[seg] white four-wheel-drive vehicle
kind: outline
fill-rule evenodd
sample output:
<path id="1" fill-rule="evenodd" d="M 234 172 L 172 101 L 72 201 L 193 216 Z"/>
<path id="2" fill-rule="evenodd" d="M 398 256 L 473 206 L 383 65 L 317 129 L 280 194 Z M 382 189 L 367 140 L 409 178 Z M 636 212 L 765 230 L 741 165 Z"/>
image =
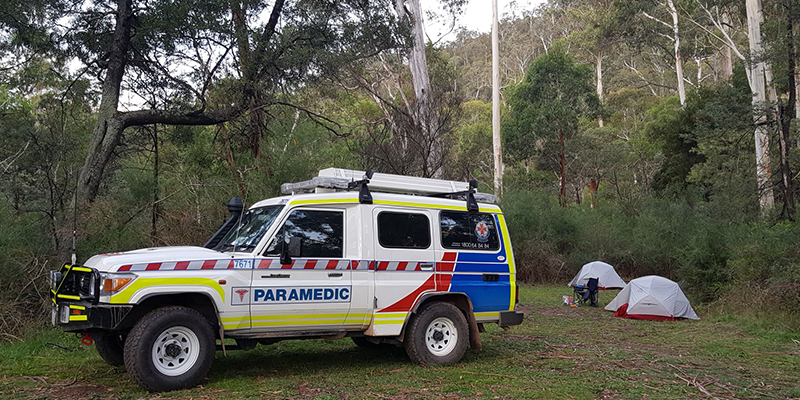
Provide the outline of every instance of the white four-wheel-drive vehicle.
<path id="1" fill-rule="evenodd" d="M 513 252 L 504 216 L 492 196 L 474 192 L 473 184 L 330 168 L 308 181 L 284 184 L 281 191 L 290 195 L 259 201 L 243 212 L 242 202 L 233 198 L 228 206 L 232 216 L 203 247 L 164 247 L 95 255 L 81 265 L 66 265 L 51 273 L 53 307 L 52 321 L 66 331 L 91 335 L 102 358 L 112 365 L 124 365 L 135 381 L 152 392 L 194 387 L 205 377 L 217 349 L 226 350 L 223 339 L 236 339 L 236 348 L 246 349 L 287 339 L 350 337 L 359 346 L 375 346 L 383 343 L 403 345 L 412 361 L 424 365 L 448 365 L 460 360 L 469 346 L 480 349 L 480 333 L 487 322 L 505 327 L 522 323 L 523 314 L 515 310 L 518 300 Z"/>

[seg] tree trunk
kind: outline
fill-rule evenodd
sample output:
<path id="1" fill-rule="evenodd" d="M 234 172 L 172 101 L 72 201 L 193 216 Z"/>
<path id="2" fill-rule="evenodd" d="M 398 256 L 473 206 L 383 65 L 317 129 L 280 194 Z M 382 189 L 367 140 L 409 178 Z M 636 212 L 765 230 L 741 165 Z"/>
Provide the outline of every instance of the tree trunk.
<path id="1" fill-rule="evenodd" d="M 728 46 L 724 46 L 722 50 L 722 58 L 721 62 L 722 66 L 722 80 L 728 80 L 733 74 L 733 66 L 734 61 L 733 58 L 732 49 Z M 722 20 L 723 26 L 730 26 L 730 17 L 726 9 L 722 14 L 721 18 Z"/>
<path id="2" fill-rule="evenodd" d="M 492 84 L 493 88 L 492 97 L 492 120 L 493 142 L 494 176 L 494 192 L 497 197 L 502 196 L 503 165 L 502 154 L 502 145 L 500 129 L 500 89 L 499 58 L 499 45 L 498 0 L 493 0 L 492 48 Z"/>
<path id="3" fill-rule="evenodd" d="M 597 95 L 601 104 L 602 104 L 604 99 L 603 94 L 603 88 L 602 65 L 602 51 L 598 51 L 597 55 L 595 56 L 596 60 L 596 78 L 597 76 L 596 89 Z M 599 127 L 604 127 L 604 121 L 602 115 L 597 117 Z"/>
<path id="4" fill-rule="evenodd" d="M 88 154 L 81 172 L 78 185 L 78 192 L 81 203 L 86 202 L 92 202 L 97 195 L 104 170 L 110 159 L 113 151 L 119 142 L 123 127 L 121 123 L 115 119 L 122 80 L 126 63 L 126 56 L 129 46 L 131 30 L 132 14 L 131 0 L 117 0 L 116 21 L 112 41 L 108 51 L 107 68 L 102 87 L 101 101 L 97 113 L 97 120 L 93 129 L 90 141 Z"/>
<path id="5" fill-rule="evenodd" d="M 674 44 L 674 48 L 675 64 L 677 79 L 679 99 L 682 106 L 685 106 L 686 96 L 683 69 L 681 52 L 680 51 L 680 41 L 678 19 L 678 13 L 672 0 L 667 0 L 668 9 L 673 21 L 672 25 Z"/>
<path id="6" fill-rule="evenodd" d="M 566 208 L 566 190 L 565 167 L 565 145 L 563 129 L 559 127 L 560 156 L 560 196 L 563 209 Z"/>
<path id="7" fill-rule="evenodd" d="M 789 3 L 786 15 L 787 71 L 787 78 L 788 98 L 785 104 L 779 107 L 781 125 L 779 142 L 783 196 L 783 206 L 781 215 L 790 221 L 794 221 L 795 205 L 793 197 L 792 176 L 789 161 L 789 153 L 790 147 L 789 142 L 790 132 L 790 128 L 796 101 L 796 84 L 795 80 L 796 72 L 796 54 L 794 42 L 793 21 L 793 9 L 792 2 Z"/>
<path id="8" fill-rule="evenodd" d="M 153 124 L 153 142 L 154 160 L 153 173 L 154 185 L 152 209 L 151 228 L 151 242 L 153 246 L 158 246 L 158 233 L 157 226 L 160 215 L 160 204 L 159 181 L 159 144 L 157 126 Z"/>
<path id="9" fill-rule="evenodd" d="M 425 43 L 423 31 L 423 16 L 419 0 L 409 0 L 410 10 L 405 9 L 404 0 L 396 0 L 395 7 L 399 18 L 409 18 L 412 25 L 413 46 L 408 55 L 413 87 L 415 92 L 417 116 L 416 122 L 424 136 L 428 139 L 429 148 L 424 161 L 423 174 L 428 177 L 441 178 L 443 174 L 442 163 L 442 153 L 441 141 L 438 136 L 436 118 L 433 108 L 433 96 L 430 85 L 425 48 Z"/>
<path id="10" fill-rule="evenodd" d="M 774 205 L 774 199 L 770 183 L 770 168 L 769 139 L 766 96 L 765 75 L 765 62 L 761 59 L 763 51 L 761 40 L 760 23 L 762 19 L 761 0 L 746 0 L 746 6 L 751 60 L 759 60 L 751 63 L 751 85 L 753 112 L 755 127 L 754 135 L 756 154 L 756 173 L 759 192 L 759 200 L 762 211 L 770 211 Z"/>

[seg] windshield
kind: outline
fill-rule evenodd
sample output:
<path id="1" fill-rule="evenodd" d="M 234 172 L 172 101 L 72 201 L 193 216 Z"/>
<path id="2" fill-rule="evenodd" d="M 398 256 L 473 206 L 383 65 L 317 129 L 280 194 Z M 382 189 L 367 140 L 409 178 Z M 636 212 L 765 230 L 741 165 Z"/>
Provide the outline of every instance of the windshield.
<path id="1" fill-rule="evenodd" d="M 221 240 L 214 250 L 224 252 L 233 250 L 247 252 L 254 250 L 258 243 L 273 223 L 283 207 L 282 205 L 276 205 L 247 210 L 242 216 L 240 222 L 231 229 Z"/>

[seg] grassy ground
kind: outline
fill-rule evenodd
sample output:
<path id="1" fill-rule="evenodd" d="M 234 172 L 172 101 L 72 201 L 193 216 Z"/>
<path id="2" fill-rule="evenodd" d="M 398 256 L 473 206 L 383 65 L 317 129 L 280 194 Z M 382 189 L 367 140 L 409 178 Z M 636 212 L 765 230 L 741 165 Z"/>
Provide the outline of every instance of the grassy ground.
<path id="1" fill-rule="evenodd" d="M 611 317 L 611 313 L 589 307 L 573 308 L 560 305 L 560 297 L 571 292 L 565 287 L 522 287 L 521 308 L 528 314 L 524 323 L 505 332 L 495 326 L 487 326 L 481 352 L 469 352 L 462 362 L 452 367 L 424 368 L 411 364 L 402 349 L 383 351 L 360 349 L 347 339 L 334 341 L 317 340 L 284 342 L 245 352 L 232 352 L 226 357 L 218 354 L 205 385 L 191 390 L 161 394 L 148 394 L 133 384 L 123 369 L 106 366 L 93 349 L 82 346 L 74 336 L 50 330 L 18 343 L 0 346 L 0 399 L 41 399 L 58 398 L 79 399 L 110 398 L 128 399 L 151 398 L 200 399 L 253 398 L 369 399 L 490 398 L 573 398 L 577 399 L 612 398 L 800 398 L 800 333 L 777 331 L 725 317 L 707 317 L 700 321 L 658 322 L 626 320 Z M 601 308 L 617 292 L 600 292 Z"/>

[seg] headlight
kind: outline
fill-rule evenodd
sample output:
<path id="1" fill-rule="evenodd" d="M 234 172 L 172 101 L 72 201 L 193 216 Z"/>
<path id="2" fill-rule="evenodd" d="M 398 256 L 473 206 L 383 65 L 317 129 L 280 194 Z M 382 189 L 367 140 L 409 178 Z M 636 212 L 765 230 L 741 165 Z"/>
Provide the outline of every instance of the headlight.
<path id="1" fill-rule="evenodd" d="M 81 296 L 93 297 L 95 294 L 95 278 L 94 274 L 83 273 L 76 277 L 78 291 Z"/>
<path id="2" fill-rule="evenodd" d="M 58 271 L 50 271 L 49 279 L 50 283 L 50 287 L 54 292 L 57 288 L 62 278 L 62 274 Z"/>
<path id="3" fill-rule="evenodd" d="M 101 296 L 110 296 L 122 290 L 134 280 L 136 279 L 136 275 L 130 274 L 101 274 Z"/>

